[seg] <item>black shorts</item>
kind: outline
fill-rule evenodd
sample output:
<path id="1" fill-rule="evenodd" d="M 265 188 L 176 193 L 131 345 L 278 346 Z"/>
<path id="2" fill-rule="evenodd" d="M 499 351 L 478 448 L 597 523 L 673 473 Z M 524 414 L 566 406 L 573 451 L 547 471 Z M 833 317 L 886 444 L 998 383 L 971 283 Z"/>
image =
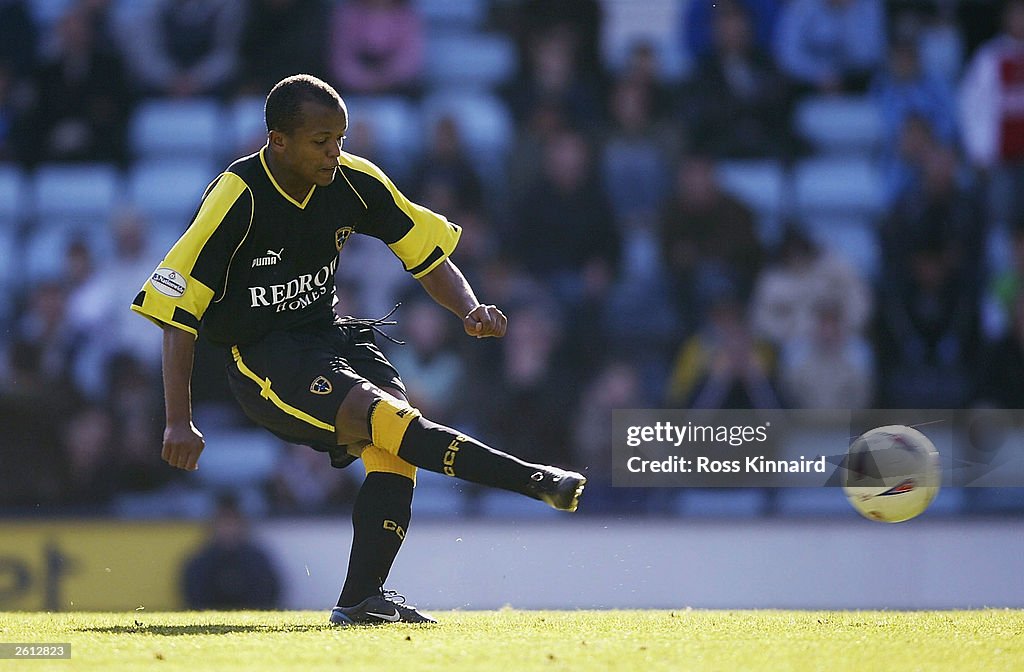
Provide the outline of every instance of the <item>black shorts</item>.
<path id="1" fill-rule="evenodd" d="M 359 384 L 369 382 L 379 387 L 394 388 L 405 394 L 405 387 L 397 371 L 376 345 L 373 329 L 367 327 L 341 324 L 319 331 L 274 332 L 256 344 L 232 346 L 227 368 L 231 390 L 247 416 L 256 423 L 286 441 L 310 446 L 322 452 L 337 447 L 335 424 L 337 411 L 350 389 Z"/>

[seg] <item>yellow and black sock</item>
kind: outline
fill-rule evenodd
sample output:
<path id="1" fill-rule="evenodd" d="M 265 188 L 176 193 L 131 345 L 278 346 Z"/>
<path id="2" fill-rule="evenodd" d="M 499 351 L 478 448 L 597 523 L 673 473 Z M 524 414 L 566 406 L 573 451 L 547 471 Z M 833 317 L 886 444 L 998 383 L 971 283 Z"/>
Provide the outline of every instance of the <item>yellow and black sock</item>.
<path id="1" fill-rule="evenodd" d="M 352 514 L 353 528 L 353 538 L 346 580 L 338 601 L 338 606 L 353 606 L 368 597 L 378 593 L 386 580 L 402 544 L 410 521 L 414 482 L 410 476 L 386 471 L 369 471 L 356 498 Z"/>
<path id="2" fill-rule="evenodd" d="M 500 488 L 536 497 L 535 481 L 531 478 L 542 466 L 525 462 L 515 457 L 491 448 L 455 430 L 423 418 L 419 412 L 404 402 L 381 399 L 372 405 L 369 414 L 370 433 L 375 445 L 409 463 L 428 470 L 487 486 Z"/>

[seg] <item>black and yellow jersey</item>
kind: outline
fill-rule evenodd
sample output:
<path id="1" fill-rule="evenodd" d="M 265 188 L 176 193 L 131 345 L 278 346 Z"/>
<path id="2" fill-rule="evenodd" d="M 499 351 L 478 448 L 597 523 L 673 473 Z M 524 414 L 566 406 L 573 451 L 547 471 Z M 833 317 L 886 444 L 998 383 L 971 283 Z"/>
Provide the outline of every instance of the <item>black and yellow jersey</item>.
<path id="1" fill-rule="evenodd" d="M 385 242 L 412 276 L 419 278 L 437 267 L 454 250 L 462 230 L 442 217 L 407 200 L 379 168 L 362 158 L 342 152 L 334 181 L 327 188 L 313 185 L 301 203 L 287 194 L 276 182 L 267 165 L 263 150 L 235 162 L 208 187 L 190 226 L 165 257 L 133 301 L 132 309 L 162 326 L 167 323 L 197 335 L 200 330 L 212 342 L 225 345 L 254 343 L 275 330 L 305 329 L 333 324 L 336 299 L 334 277 L 341 249 L 350 234 L 367 234 Z"/>

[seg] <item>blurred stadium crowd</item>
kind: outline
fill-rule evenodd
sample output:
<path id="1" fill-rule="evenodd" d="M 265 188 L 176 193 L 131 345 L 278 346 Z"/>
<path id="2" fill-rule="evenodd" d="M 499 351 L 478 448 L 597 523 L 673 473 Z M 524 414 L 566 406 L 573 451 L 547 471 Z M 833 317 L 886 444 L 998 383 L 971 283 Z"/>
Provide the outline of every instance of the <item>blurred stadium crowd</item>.
<path id="1" fill-rule="evenodd" d="M 456 258 L 484 300 L 503 306 L 511 322 L 507 339 L 481 342 L 466 338 L 375 240 L 353 239 L 340 260 L 338 289 L 344 313 L 374 317 L 403 300 L 393 334 L 409 345 L 383 344 L 422 411 L 524 458 L 589 468 L 588 511 L 673 511 L 675 494 L 609 490 L 611 408 L 901 408 L 1024 407 L 1024 219 L 1018 197 L 1024 185 L 1024 0 L 603 0 L 0 0 L 0 505 L 9 512 L 108 512 L 123 516 L 203 515 L 226 489 L 256 514 L 330 513 L 350 506 L 360 474 L 332 470 L 325 455 L 277 441 L 246 423 L 226 390 L 219 352 L 201 348 L 193 387 L 196 421 L 209 443 L 196 476 L 177 473 L 158 460 L 163 423 L 159 331 L 129 313 L 130 300 L 188 221 L 206 184 L 232 159 L 263 145 L 262 96 L 285 75 L 308 71 L 333 82 L 348 103 L 351 121 L 345 149 L 380 163 L 407 195 L 465 227 Z M 508 501 L 423 476 L 417 496 L 420 512 L 501 513 Z"/>

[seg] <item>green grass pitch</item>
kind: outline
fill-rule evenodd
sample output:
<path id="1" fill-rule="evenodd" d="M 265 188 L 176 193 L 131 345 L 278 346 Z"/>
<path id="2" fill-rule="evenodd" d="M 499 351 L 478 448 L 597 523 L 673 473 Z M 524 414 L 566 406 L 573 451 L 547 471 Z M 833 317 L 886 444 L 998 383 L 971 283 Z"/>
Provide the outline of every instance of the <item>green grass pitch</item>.
<path id="1" fill-rule="evenodd" d="M 501 672 L 572 670 L 582 672 L 597 670 L 647 671 L 666 670 L 855 670 L 861 672 L 929 670 L 979 671 L 1024 669 L 1024 610 L 890 612 L 866 611 L 520 611 L 509 610 L 435 613 L 440 625 L 395 625 L 336 628 L 325 625 L 326 612 L 283 611 L 275 612 L 79 613 L 38 614 L 0 613 L 0 642 L 69 642 L 72 646 L 72 660 L 0 661 L 0 669 L 51 670 L 283 671 L 436 670 L 451 672 L 490 670 Z"/>

